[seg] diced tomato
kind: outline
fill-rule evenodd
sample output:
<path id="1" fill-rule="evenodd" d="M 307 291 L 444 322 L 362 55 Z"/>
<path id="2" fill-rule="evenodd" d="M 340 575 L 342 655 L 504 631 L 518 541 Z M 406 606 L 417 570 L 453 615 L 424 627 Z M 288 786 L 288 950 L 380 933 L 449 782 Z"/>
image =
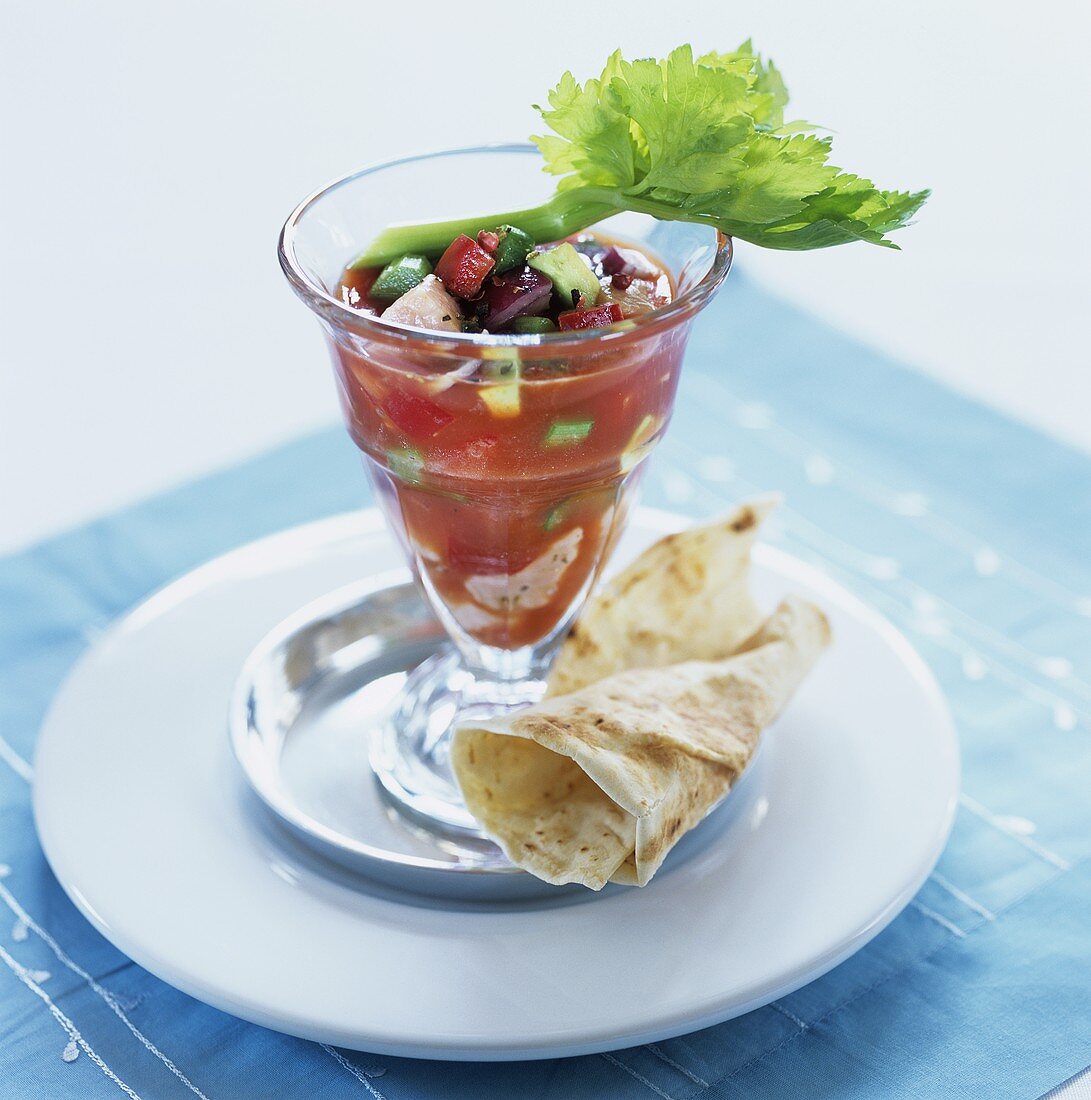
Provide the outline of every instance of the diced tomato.
<path id="1" fill-rule="evenodd" d="M 533 558 L 534 548 L 491 548 L 486 545 L 464 542 L 452 533 L 448 538 L 447 551 L 447 563 L 450 568 L 473 575 L 508 575 L 516 573 L 527 566 Z"/>
<path id="2" fill-rule="evenodd" d="M 436 264 L 435 273 L 450 293 L 465 299 L 473 299 L 480 294 L 483 282 L 495 265 L 493 257 L 476 242 L 464 234 L 460 234 L 450 245 Z"/>
<path id="3" fill-rule="evenodd" d="M 500 240 L 499 235 L 493 231 L 483 230 L 477 234 L 477 243 L 487 252 L 491 254 L 495 252 L 499 246 Z"/>
<path id="4" fill-rule="evenodd" d="M 454 416 L 438 405 L 422 396 L 401 390 L 393 390 L 382 402 L 381 407 L 393 423 L 410 437 L 419 439 L 433 436 L 453 420 Z"/>
<path id="5" fill-rule="evenodd" d="M 562 330 L 579 330 L 606 326 L 622 321 L 624 316 L 620 306 L 615 301 L 589 309 L 579 309 L 561 313 L 557 320 L 558 327 Z"/>

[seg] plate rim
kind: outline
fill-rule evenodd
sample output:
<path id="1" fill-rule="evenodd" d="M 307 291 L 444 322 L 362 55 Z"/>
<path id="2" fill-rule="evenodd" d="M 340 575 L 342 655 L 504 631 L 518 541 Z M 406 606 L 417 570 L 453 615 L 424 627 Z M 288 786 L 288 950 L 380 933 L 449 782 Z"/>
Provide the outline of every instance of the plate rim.
<path id="1" fill-rule="evenodd" d="M 904 886 L 855 930 L 825 952 L 772 981 L 757 981 L 746 991 L 707 997 L 702 1003 L 649 1018 L 642 1027 L 617 1028 L 604 1024 L 596 1033 L 585 1029 L 579 1039 L 552 1032 L 528 1044 L 460 1034 L 458 1046 L 394 1033 L 364 1036 L 353 1030 L 323 1027 L 265 1006 L 197 980 L 154 950 L 147 951 L 100 915 L 75 884 L 59 873 L 43 825 L 43 785 L 36 781 L 32 793 L 33 820 L 43 852 L 64 893 L 97 930 L 127 957 L 180 991 L 229 1014 L 292 1036 L 387 1056 L 460 1061 L 511 1061 L 571 1057 L 610 1051 L 687 1034 L 751 1012 L 818 979 L 866 945 L 902 911 L 930 875 L 946 845 L 954 822 L 961 783 L 961 757 L 956 725 L 935 675 L 906 636 L 875 607 L 815 566 L 778 547 L 757 544 L 754 559 L 790 577 L 798 575 L 818 577 L 888 642 L 930 703 L 946 746 L 948 793 L 944 818 L 932 832 L 933 842 Z M 70 667 L 44 715 L 34 753 L 36 770 L 59 700 L 93 654 L 135 623 L 167 610 L 204 582 L 207 573 L 224 569 L 261 549 L 291 550 L 297 543 L 307 546 L 386 532 L 385 520 L 375 506 L 331 515 L 263 535 L 213 557 L 169 581 L 117 617 L 103 633 Z M 649 506 L 635 508 L 631 526 L 642 518 L 661 535 L 698 524 L 704 520 Z M 342 586 L 323 597 L 328 599 L 352 586 Z"/>

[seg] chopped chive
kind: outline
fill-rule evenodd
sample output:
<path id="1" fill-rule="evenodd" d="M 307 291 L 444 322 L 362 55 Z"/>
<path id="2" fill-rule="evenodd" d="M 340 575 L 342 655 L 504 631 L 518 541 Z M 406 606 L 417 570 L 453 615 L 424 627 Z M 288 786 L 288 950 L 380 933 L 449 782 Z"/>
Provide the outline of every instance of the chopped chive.
<path id="1" fill-rule="evenodd" d="M 577 444 L 585 440 L 590 433 L 595 422 L 591 419 L 575 421 L 554 421 L 549 427 L 543 442 L 547 446 L 555 446 Z"/>
<path id="2" fill-rule="evenodd" d="M 571 499 L 565 499 L 551 508 L 546 516 L 542 526 L 544 531 L 550 532 L 556 528 L 565 518 L 569 510 L 571 503 Z"/>

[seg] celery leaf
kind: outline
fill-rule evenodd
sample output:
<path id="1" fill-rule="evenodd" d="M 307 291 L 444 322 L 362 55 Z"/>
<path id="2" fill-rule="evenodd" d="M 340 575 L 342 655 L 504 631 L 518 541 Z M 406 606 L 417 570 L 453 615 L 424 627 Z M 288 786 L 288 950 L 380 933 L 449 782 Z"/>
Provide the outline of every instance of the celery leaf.
<path id="1" fill-rule="evenodd" d="M 770 248 L 809 249 L 860 240 L 892 247 L 886 234 L 905 226 L 927 198 L 928 192 L 889 192 L 828 162 L 833 139 L 812 134 L 809 123 L 783 121 L 789 94 L 778 69 L 761 58 L 748 40 L 731 53 L 707 53 L 695 59 L 689 46 L 678 47 L 664 60 L 625 61 L 619 52 L 612 55 L 601 75 L 580 85 L 569 72 L 549 95 L 550 108 L 540 113 L 554 134 L 534 138 L 546 162 L 546 170 L 562 177 L 561 189 L 596 188 L 617 192 L 616 207 L 637 209 L 667 220 L 692 220 L 712 224 L 729 234 Z"/>

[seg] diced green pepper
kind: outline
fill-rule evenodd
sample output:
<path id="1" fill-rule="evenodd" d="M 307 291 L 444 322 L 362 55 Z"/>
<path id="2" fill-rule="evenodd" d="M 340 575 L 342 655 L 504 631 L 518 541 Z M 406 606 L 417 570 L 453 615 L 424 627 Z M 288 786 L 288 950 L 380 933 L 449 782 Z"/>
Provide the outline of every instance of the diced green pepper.
<path id="1" fill-rule="evenodd" d="M 556 325 L 550 318 L 542 316 L 521 316 L 513 319 L 508 326 L 512 332 L 520 334 L 542 334 L 557 331 Z"/>
<path id="2" fill-rule="evenodd" d="M 370 288 L 369 295 L 377 300 L 393 302 L 422 282 L 434 270 L 426 257 L 418 255 L 405 255 L 385 266 Z"/>
<path id="3" fill-rule="evenodd" d="M 405 446 L 388 451 L 386 456 L 390 473 L 397 479 L 416 485 L 420 485 L 424 464 L 424 457 L 416 448 Z"/>
<path id="4" fill-rule="evenodd" d="M 529 252 L 534 248 L 535 240 L 516 226 L 504 225 L 495 230 L 500 238 L 499 244 L 493 255 L 495 265 L 492 274 L 496 275 L 523 265 Z"/>
<path id="5" fill-rule="evenodd" d="M 556 446 L 577 444 L 585 440 L 592 430 L 594 422 L 591 418 L 577 421 L 555 421 L 550 424 L 543 442 L 547 446 Z"/>
<path id="6" fill-rule="evenodd" d="M 547 276 L 553 284 L 555 294 L 564 309 L 589 308 L 595 306 L 601 287 L 598 279 L 585 260 L 576 250 L 570 242 L 565 242 L 557 247 L 542 251 L 530 252 L 526 261 L 529 266 Z"/>

